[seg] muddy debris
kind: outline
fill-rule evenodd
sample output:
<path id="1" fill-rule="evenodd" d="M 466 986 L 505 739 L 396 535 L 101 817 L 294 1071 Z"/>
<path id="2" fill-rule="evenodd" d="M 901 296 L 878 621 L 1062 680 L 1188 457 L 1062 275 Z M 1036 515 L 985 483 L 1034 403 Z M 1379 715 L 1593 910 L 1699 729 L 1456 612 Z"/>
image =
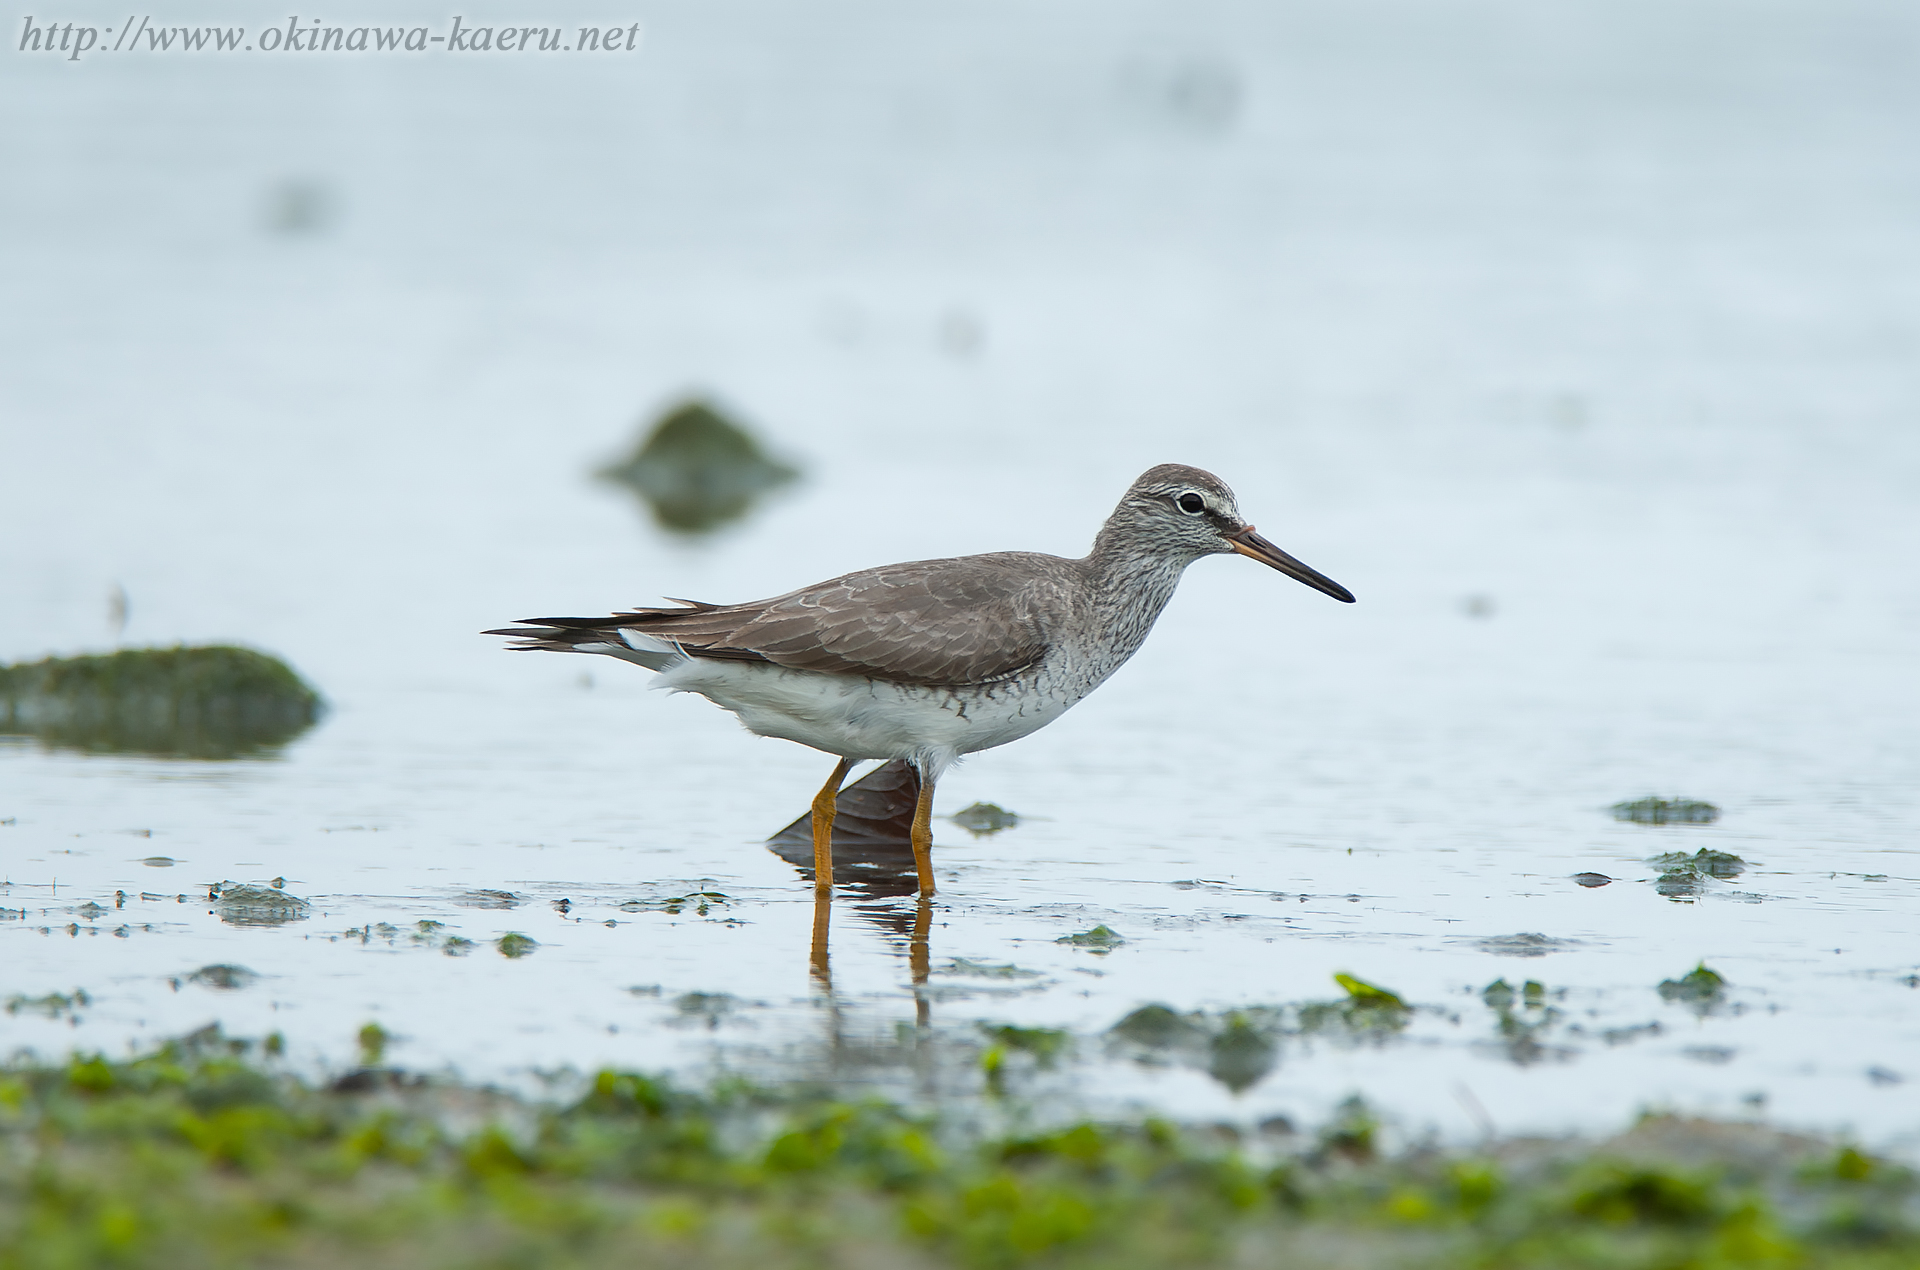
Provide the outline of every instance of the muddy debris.
<path id="1" fill-rule="evenodd" d="M 253 650 L 229 646 L 178 646 L 45 660 L 0 667 L 0 734 L 34 735 L 44 746 L 98 753 L 135 753 L 161 757 L 216 760 L 268 756 L 314 725 L 325 708 L 318 693 L 281 660 Z"/>
<path id="2" fill-rule="evenodd" d="M 1611 814 L 1618 821 L 1652 825 L 1713 824 L 1720 817 L 1720 808 L 1705 801 L 1678 797 L 1670 798 L 1647 796 L 1639 799 L 1619 802 L 1611 806 Z"/>
<path id="3" fill-rule="evenodd" d="M 666 412 L 627 459 L 598 470 L 597 477 L 626 487 L 646 504 L 658 525 L 676 534 L 703 535 L 744 517 L 763 496 L 799 477 L 797 468 L 769 456 L 751 434 L 707 401 L 689 400 Z"/>

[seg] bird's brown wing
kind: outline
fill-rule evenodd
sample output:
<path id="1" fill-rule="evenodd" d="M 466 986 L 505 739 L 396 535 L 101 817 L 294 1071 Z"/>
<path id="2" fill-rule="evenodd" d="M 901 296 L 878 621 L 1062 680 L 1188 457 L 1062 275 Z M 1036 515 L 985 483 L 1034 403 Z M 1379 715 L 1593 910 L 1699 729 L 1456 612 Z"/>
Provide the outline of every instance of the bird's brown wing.
<path id="1" fill-rule="evenodd" d="M 690 655 L 763 661 L 794 669 L 853 675 L 908 684 L 945 686 L 988 683 L 1008 677 L 1040 660 L 1051 638 L 1046 615 L 1057 610 L 1069 562 L 1030 553 L 995 554 L 909 563 L 860 571 L 768 600 L 724 606 L 692 604 L 676 609 L 641 609 L 600 619 L 528 619 L 531 626 L 636 630 L 677 645 Z"/>

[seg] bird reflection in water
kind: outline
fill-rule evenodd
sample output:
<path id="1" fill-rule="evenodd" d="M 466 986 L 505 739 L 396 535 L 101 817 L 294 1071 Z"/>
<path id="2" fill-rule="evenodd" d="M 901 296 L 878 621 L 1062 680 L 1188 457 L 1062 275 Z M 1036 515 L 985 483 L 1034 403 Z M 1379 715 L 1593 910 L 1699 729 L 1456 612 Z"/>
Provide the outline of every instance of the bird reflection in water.
<path id="1" fill-rule="evenodd" d="M 894 759 L 839 792 L 832 830 L 833 881 L 867 902 L 854 906 L 864 917 L 896 937 L 906 939 L 918 1023 L 929 1022 L 929 1003 L 924 990 L 930 971 L 929 939 L 933 904 L 923 895 L 910 916 L 894 900 L 920 891 L 912 840 L 913 819 L 920 790 L 919 778 L 907 762 Z M 768 840 L 769 849 L 789 863 L 809 882 L 815 876 L 811 810 Z M 829 950 L 831 891 L 816 890 L 810 965 L 814 980 L 831 992 Z"/>

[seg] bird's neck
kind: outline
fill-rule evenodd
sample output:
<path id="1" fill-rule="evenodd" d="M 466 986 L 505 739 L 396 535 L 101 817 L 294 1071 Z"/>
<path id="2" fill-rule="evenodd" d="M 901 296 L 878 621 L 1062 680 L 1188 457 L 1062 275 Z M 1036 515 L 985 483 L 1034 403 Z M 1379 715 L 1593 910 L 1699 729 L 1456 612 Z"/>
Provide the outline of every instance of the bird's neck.
<path id="1" fill-rule="evenodd" d="M 1155 620 L 1171 598 L 1190 559 L 1146 549 L 1110 525 L 1101 532 L 1090 555 L 1083 562 L 1091 586 L 1093 626 L 1101 642 L 1119 654 L 1120 661 L 1131 655 L 1144 641 Z"/>

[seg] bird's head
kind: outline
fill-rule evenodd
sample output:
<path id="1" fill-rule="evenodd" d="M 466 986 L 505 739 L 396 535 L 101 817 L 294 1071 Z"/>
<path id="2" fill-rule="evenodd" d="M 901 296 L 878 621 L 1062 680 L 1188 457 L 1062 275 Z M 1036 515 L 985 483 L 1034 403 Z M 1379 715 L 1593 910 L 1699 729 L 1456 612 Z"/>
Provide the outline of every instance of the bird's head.
<path id="1" fill-rule="evenodd" d="M 1216 476 L 1201 469 L 1179 464 L 1162 464 L 1146 471 L 1127 491 L 1108 526 L 1124 533 L 1131 544 L 1158 552 L 1195 559 L 1203 555 L 1236 553 L 1252 558 L 1341 601 L 1351 603 L 1356 599 L 1347 589 L 1286 553 L 1262 536 L 1241 516 L 1232 490 Z"/>

